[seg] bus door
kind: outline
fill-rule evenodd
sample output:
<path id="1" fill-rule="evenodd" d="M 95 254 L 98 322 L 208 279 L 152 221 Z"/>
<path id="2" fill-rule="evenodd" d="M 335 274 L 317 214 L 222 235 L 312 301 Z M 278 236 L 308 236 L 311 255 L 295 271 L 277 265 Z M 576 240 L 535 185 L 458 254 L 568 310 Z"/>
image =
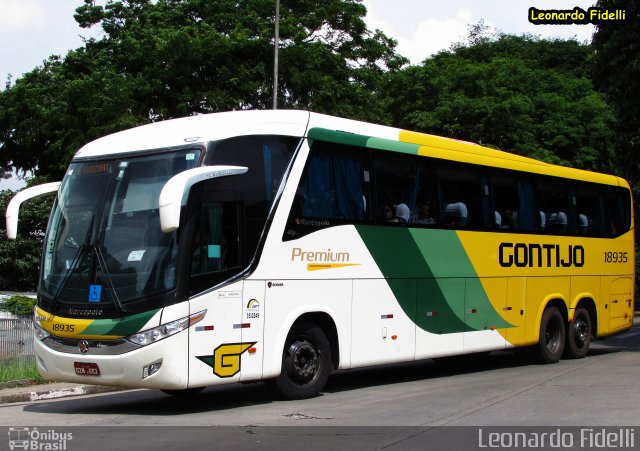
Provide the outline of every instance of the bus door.
<path id="1" fill-rule="evenodd" d="M 211 385 L 224 379 L 230 382 L 240 381 L 240 357 L 246 350 L 242 344 L 242 321 L 243 281 L 239 281 L 212 292 L 190 299 L 192 314 L 206 309 L 206 317 L 189 329 L 189 386 Z"/>
<path id="2" fill-rule="evenodd" d="M 207 310 L 205 318 L 190 329 L 190 386 L 209 385 L 223 379 L 233 382 L 240 380 L 240 357 L 250 348 L 242 342 L 244 281 L 224 283 L 241 272 L 245 266 L 242 219 L 243 205 L 238 199 L 238 194 L 232 191 L 203 190 L 195 193 L 188 205 L 188 220 L 182 235 L 191 241 L 187 257 L 189 269 L 189 291 L 192 314 L 202 310 Z M 213 287 L 221 284 L 221 288 L 211 291 Z"/>

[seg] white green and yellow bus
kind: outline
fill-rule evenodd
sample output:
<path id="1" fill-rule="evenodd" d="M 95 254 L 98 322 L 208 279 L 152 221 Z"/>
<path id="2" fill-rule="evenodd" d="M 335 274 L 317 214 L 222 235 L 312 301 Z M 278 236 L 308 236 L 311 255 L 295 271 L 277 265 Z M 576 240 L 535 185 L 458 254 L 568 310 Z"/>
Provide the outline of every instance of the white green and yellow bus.
<path id="1" fill-rule="evenodd" d="M 7 209 L 7 235 L 15 238 L 19 204 L 30 197 L 57 192 L 45 237 L 35 315 L 37 367 L 46 379 L 118 386 L 156 388 L 172 393 L 190 392 L 213 385 L 269 379 L 288 398 L 310 397 L 321 391 L 333 370 L 530 346 L 544 363 L 585 356 L 592 339 L 628 330 L 632 326 L 635 258 L 631 192 L 627 182 L 618 177 L 558 166 L 460 141 L 302 111 L 244 111 L 195 116 L 151 124 L 107 136 L 83 146 L 75 155 L 62 182 L 27 189 L 16 196 Z"/>

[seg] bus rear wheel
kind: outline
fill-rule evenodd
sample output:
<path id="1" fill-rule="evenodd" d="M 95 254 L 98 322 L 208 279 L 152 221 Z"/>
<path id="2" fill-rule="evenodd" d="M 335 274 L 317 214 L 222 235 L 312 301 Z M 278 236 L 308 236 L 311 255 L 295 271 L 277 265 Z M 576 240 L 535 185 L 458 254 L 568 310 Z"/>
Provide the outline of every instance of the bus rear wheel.
<path id="1" fill-rule="evenodd" d="M 538 353 L 542 363 L 557 363 L 560 359 L 564 351 L 565 341 L 565 325 L 564 320 L 558 308 L 551 306 L 546 309 L 542 316 L 540 327 L 540 333 L 538 347 Z"/>
<path id="2" fill-rule="evenodd" d="M 330 343 L 322 329 L 313 323 L 306 321 L 301 321 L 294 326 L 288 335 L 283 352 L 281 373 L 274 382 L 277 389 L 286 399 L 302 399 L 316 396 L 324 387 L 331 371 L 332 364 Z"/>
<path id="3" fill-rule="evenodd" d="M 566 333 L 566 346 L 565 353 L 566 357 L 575 359 L 582 358 L 587 354 L 592 338 L 592 328 L 590 315 L 586 309 L 582 308 L 577 308 L 574 313 L 573 319 L 569 324 Z"/>

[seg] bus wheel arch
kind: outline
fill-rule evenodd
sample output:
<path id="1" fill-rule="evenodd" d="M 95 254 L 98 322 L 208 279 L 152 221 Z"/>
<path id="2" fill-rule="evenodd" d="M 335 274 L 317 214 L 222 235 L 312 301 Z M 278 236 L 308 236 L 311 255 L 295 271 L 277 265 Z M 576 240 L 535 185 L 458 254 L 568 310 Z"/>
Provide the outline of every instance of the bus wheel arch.
<path id="1" fill-rule="evenodd" d="M 273 380 L 273 385 L 286 399 L 302 399 L 316 396 L 324 387 L 332 370 L 338 365 L 337 330 L 331 317 L 323 313 L 309 313 L 301 316 L 293 323 L 286 338 L 282 352 L 281 367 L 280 375 Z"/>
<path id="2" fill-rule="evenodd" d="M 574 311 L 572 320 L 568 322 L 566 330 L 565 357 L 575 359 L 584 357 L 587 353 L 591 342 L 597 329 L 597 312 L 594 301 L 588 298 L 580 301 Z"/>
<path id="3" fill-rule="evenodd" d="M 563 355 L 566 342 L 566 329 L 567 311 L 566 304 L 560 298 L 549 302 L 545 307 L 540 320 L 539 335 L 537 349 L 537 353 L 542 363 L 557 363 Z"/>

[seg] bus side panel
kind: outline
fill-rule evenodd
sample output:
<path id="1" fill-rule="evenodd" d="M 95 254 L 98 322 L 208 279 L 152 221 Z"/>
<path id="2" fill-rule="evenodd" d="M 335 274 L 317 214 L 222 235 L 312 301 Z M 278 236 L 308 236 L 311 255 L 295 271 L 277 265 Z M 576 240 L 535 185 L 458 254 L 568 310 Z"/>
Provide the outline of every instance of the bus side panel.
<path id="1" fill-rule="evenodd" d="M 464 312 L 465 278 L 419 279 L 417 292 L 418 298 L 416 313 L 416 322 L 420 327 L 416 328 L 416 359 L 428 358 L 459 354 L 463 353 L 463 332 L 473 330 L 464 323 Z"/>
<path id="2" fill-rule="evenodd" d="M 504 336 L 495 331 L 504 325 L 503 319 L 496 315 L 495 310 L 502 308 L 506 305 L 507 287 L 507 278 L 466 278 L 466 284 L 464 322 L 475 330 L 464 334 L 464 352 L 478 352 L 503 349 L 506 343 Z M 491 304 L 485 303 L 486 296 L 491 300 Z"/>
<path id="3" fill-rule="evenodd" d="M 526 330 L 526 339 L 524 344 L 535 344 L 539 341 L 540 324 L 543 313 L 549 302 L 556 300 L 563 302 L 568 310 L 568 303 L 571 293 L 571 277 L 560 276 L 558 277 L 541 277 L 529 278 L 527 282 L 527 293 L 525 309 L 525 314 L 527 319 Z"/>
<path id="4" fill-rule="evenodd" d="M 413 360 L 415 355 L 415 315 L 416 281 L 408 279 L 387 280 L 381 279 L 362 279 L 353 281 L 352 339 L 351 360 L 352 367 L 403 361 Z M 404 310 L 400 305 L 390 288 L 389 284 L 393 284 L 396 291 L 406 299 L 413 299 L 413 307 L 406 301 Z M 413 314 L 407 316 L 407 310 Z"/>
<path id="5" fill-rule="evenodd" d="M 526 308 L 527 290 L 527 277 L 508 277 L 507 300 L 504 310 L 504 316 L 507 321 L 514 326 L 505 330 L 505 337 L 508 345 L 515 346 L 521 346 L 531 344 L 531 338 L 528 337 Z M 529 279 L 534 282 L 536 279 Z"/>
<path id="6" fill-rule="evenodd" d="M 602 289 L 603 293 L 602 300 L 604 304 L 604 309 L 609 311 L 608 323 L 605 323 L 601 334 L 599 329 L 599 335 L 605 335 L 621 331 L 630 328 L 633 322 L 633 278 L 622 276 L 608 276 L 602 278 Z"/>
<path id="7" fill-rule="evenodd" d="M 273 279 L 266 282 L 265 299 L 264 309 L 266 313 L 264 328 L 264 355 L 263 378 L 270 378 L 280 375 L 283 352 L 288 334 L 297 319 L 306 314 L 321 314 L 330 318 L 336 325 L 340 353 L 339 358 L 339 368 L 349 368 L 350 362 L 350 337 L 352 288 L 352 280 L 277 280 Z"/>
<path id="8" fill-rule="evenodd" d="M 240 376 L 241 381 L 256 380 L 262 378 L 262 371 L 264 352 L 263 333 L 264 335 L 264 324 L 266 313 L 264 306 L 265 288 L 265 282 L 260 280 L 245 280 L 243 289 L 242 314 L 242 343 L 252 344 L 248 351 L 242 355 L 242 370 Z"/>

